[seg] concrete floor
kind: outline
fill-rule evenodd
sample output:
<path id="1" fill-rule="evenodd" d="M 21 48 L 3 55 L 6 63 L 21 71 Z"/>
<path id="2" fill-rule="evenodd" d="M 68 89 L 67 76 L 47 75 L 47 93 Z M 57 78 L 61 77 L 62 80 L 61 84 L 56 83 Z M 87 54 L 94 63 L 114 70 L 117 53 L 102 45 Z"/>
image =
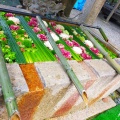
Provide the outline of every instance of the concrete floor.
<path id="1" fill-rule="evenodd" d="M 96 26 L 100 26 L 104 31 L 109 39 L 109 41 L 115 44 L 116 46 L 116 47 L 120 48 L 120 24 L 118 24 L 114 21 L 110 21 L 107 23 L 106 24 L 105 19 L 102 13 L 100 13 L 95 22 L 93 25 Z M 75 9 L 74 9 L 71 11 L 70 18 L 72 18 L 80 13 L 81 11 L 79 11 Z M 73 19 L 72 21 L 78 22 L 82 20 L 79 19 L 82 19 L 82 15 L 80 14 L 80 15 Z"/>

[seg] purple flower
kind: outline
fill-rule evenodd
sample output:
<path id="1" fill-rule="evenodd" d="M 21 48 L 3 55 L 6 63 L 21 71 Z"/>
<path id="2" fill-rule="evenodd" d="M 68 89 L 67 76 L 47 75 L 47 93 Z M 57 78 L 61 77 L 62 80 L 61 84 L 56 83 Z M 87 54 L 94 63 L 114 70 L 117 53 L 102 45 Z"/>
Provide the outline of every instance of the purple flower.
<path id="1" fill-rule="evenodd" d="M 12 30 L 18 30 L 20 27 L 16 25 L 11 25 L 10 28 Z"/>
<path id="2" fill-rule="evenodd" d="M 32 21 L 38 22 L 37 21 L 37 19 L 33 17 L 29 20 Z"/>
<path id="3" fill-rule="evenodd" d="M 96 48 L 93 47 L 89 49 L 94 53 L 97 54 L 99 53 L 99 50 Z"/>
<path id="4" fill-rule="evenodd" d="M 67 40 L 65 41 L 68 46 L 73 47 L 73 42 L 69 41 L 71 40 Z"/>
<path id="5" fill-rule="evenodd" d="M 43 41 L 47 41 L 48 39 L 46 35 L 42 34 L 38 34 L 37 37 Z"/>
<path id="6" fill-rule="evenodd" d="M 8 17 L 13 17 L 15 15 L 11 13 L 6 13 L 5 16 Z"/>
<path id="7" fill-rule="evenodd" d="M 72 40 L 73 46 L 80 47 L 79 43 L 74 40 Z"/>

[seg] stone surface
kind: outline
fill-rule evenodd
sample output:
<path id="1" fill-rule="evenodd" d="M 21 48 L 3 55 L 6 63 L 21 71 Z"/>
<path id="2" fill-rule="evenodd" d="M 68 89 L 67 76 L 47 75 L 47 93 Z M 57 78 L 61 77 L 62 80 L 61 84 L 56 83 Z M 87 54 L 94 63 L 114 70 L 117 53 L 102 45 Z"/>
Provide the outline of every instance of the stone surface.
<path id="1" fill-rule="evenodd" d="M 18 64 L 16 63 L 12 64 L 7 64 L 7 67 L 10 78 L 13 88 L 14 91 L 16 96 L 22 95 L 23 94 L 29 92 L 29 90 L 26 82 L 23 75 L 21 70 Z"/>
<path id="2" fill-rule="evenodd" d="M 93 105 L 89 107 L 82 110 L 77 111 L 71 114 L 68 114 L 64 116 L 54 118 L 48 119 L 51 120 L 84 120 L 95 115 L 100 113 L 115 106 L 116 105 L 114 101 L 109 97 L 108 96 L 108 101 L 107 102 L 103 102 L 102 100 L 97 102 Z"/>
<path id="3" fill-rule="evenodd" d="M 54 114 L 57 109 L 57 106 L 57 105 L 61 99 L 63 99 L 63 95 L 65 98 L 65 94 L 69 92 L 66 92 L 70 90 L 69 87 L 71 83 L 70 79 L 69 78 L 63 68 L 60 63 L 56 62 L 47 62 L 43 63 L 35 63 L 36 68 L 44 84 L 46 91 L 46 92 L 41 102 L 35 115 L 34 116 L 34 120 L 37 120 L 36 116 L 41 112 L 40 119 L 43 119 L 48 118 Z M 83 85 L 89 80 L 91 80 L 91 76 L 89 74 L 78 62 L 74 61 L 68 61 L 73 70 L 80 81 Z M 66 97 L 67 100 L 70 96 L 71 98 L 71 94 L 67 96 Z M 62 102 L 66 102 L 63 100 L 62 100 Z M 73 85 L 74 89 L 77 89 L 74 87 Z M 62 104 L 61 102 L 60 106 Z M 73 92 L 75 91 L 70 91 Z M 56 108 L 56 109 L 52 109 L 55 108 Z M 59 108 L 59 105 L 58 106 Z"/>
<path id="4" fill-rule="evenodd" d="M 93 71 L 100 77 L 102 78 L 103 77 L 107 77 L 112 76 L 112 77 L 116 75 L 116 73 L 114 69 L 105 61 L 96 59 L 97 60 L 85 60 L 85 61 L 88 65 L 89 66 L 90 66 Z"/>

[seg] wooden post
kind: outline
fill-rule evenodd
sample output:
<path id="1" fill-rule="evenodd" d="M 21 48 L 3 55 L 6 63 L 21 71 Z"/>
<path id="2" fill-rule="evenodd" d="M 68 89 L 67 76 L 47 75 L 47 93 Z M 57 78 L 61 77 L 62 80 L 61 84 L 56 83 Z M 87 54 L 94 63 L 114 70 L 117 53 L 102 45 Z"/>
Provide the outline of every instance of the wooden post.
<path id="1" fill-rule="evenodd" d="M 106 0 L 96 0 L 93 5 L 92 8 L 85 21 L 86 24 L 92 25 L 95 21 L 97 17 L 101 10 L 101 9 L 103 6 Z"/>
<path id="2" fill-rule="evenodd" d="M 120 0 L 118 0 L 117 4 L 115 6 L 108 16 L 106 20 L 106 22 L 108 22 L 114 13 L 116 9 L 117 9 L 120 4 Z"/>

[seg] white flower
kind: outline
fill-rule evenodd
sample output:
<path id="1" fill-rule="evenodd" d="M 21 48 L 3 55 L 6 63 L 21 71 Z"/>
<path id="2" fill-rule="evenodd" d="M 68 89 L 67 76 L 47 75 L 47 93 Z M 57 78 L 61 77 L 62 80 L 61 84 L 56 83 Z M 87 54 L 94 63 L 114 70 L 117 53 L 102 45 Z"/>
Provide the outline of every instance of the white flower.
<path id="1" fill-rule="evenodd" d="M 64 27 L 62 25 L 58 24 L 54 27 L 57 29 L 65 30 L 64 29 Z"/>
<path id="2" fill-rule="evenodd" d="M 14 17 L 8 17 L 8 21 L 9 20 L 13 21 L 16 25 L 19 24 L 20 24 L 20 22 L 18 18 Z"/>
<path id="3" fill-rule="evenodd" d="M 71 36 L 65 33 L 61 33 L 60 36 L 61 37 L 64 39 L 69 39 Z"/>
<path id="4" fill-rule="evenodd" d="M 55 42 L 59 40 L 59 38 L 54 32 L 50 32 L 51 35 Z"/>
<path id="5" fill-rule="evenodd" d="M 48 27 L 48 25 L 46 21 L 42 20 L 45 26 Z"/>
<path id="6" fill-rule="evenodd" d="M 54 50 L 53 49 L 49 41 L 46 41 L 45 40 L 44 45 L 50 49 L 50 50 Z"/>
<path id="7" fill-rule="evenodd" d="M 73 47 L 74 52 L 77 54 L 82 54 L 82 49 L 79 47 Z"/>
<path id="8" fill-rule="evenodd" d="M 85 42 L 84 43 L 91 48 L 92 47 L 94 47 L 93 43 L 89 40 L 85 40 Z"/>

